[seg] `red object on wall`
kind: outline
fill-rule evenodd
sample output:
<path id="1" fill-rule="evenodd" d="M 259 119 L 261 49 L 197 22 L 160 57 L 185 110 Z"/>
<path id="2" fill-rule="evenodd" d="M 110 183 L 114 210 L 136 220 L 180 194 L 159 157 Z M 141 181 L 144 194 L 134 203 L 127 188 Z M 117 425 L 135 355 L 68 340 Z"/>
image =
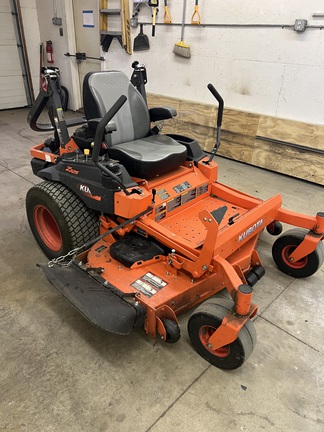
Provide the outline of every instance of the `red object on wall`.
<path id="1" fill-rule="evenodd" d="M 53 41 L 49 40 L 47 41 L 46 42 L 46 55 L 47 63 L 54 63 L 53 53 L 53 49 L 52 42 Z"/>

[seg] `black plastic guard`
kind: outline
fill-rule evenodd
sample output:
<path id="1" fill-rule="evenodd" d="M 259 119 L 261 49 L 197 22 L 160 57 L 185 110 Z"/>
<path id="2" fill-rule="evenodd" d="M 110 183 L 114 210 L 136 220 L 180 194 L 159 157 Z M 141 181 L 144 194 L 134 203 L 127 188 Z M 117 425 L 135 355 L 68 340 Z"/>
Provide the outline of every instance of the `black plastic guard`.
<path id="1" fill-rule="evenodd" d="M 50 267 L 46 264 L 37 264 L 41 269 L 47 278 L 62 295 L 67 298 L 78 311 L 93 324 L 102 329 L 109 332 L 124 335 L 129 334 L 134 327 L 138 314 L 137 309 L 133 305 L 117 295 L 117 289 L 111 285 L 104 286 L 81 268 L 74 263 L 69 267 Z"/>
<path id="2" fill-rule="evenodd" d="M 223 206 L 211 212 L 212 215 L 217 222 L 219 224 L 220 224 L 224 217 L 228 209 L 227 206 Z"/>

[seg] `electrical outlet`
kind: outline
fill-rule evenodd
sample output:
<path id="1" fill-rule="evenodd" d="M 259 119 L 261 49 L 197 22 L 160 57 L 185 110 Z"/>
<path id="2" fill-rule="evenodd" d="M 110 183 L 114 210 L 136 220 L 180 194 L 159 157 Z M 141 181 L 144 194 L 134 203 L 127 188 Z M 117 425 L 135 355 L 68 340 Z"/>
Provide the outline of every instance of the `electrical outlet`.
<path id="1" fill-rule="evenodd" d="M 297 19 L 295 20 L 294 29 L 295 31 L 300 33 L 305 31 L 307 26 L 307 20 L 305 19 Z"/>

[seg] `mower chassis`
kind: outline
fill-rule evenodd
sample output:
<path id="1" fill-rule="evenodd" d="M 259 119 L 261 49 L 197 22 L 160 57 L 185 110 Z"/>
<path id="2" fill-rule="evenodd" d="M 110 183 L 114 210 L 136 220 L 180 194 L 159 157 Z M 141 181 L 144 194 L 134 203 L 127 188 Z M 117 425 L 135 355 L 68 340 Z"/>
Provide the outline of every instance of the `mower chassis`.
<path id="1" fill-rule="evenodd" d="M 114 333 L 127 334 L 135 327 L 144 323 L 145 331 L 153 337 L 160 336 L 162 340 L 167 340 L 167 331 L 163 323 L 166 318 L 178 323 L 177 315 L 189 309 L 226 288 L 234 302 L 234 307 L 226 314 L 221 325 L 209 339 L 209 345 L 216 349 L 234 341 L 245 323 L 257 313 L 257 306 L 252 303 L 252 289 L 249 284 L 251 272 L 261 277 L 264 273 L 261 261 L 256 249 L 259 236 L 265 227 L 277 220 L 307 229 L 309 233 L 290 257 L 297 260 L 314 251 L 324 232 L 324 213 L 319 213 L 315 218 L 281 209 L 281 196 L 277 195 L 265 201 L 253 197 L 216 182 L 217 166 L 214 162 L 207 164 L 202 161 L 195 166 L 191 162 L 171 174 L 159 177 L 149 182 L 139 179 L 133 179 L 142 187 L 142 194 L 128 197 L 122 191 L 115 194 L 115 208 L 121 222 L 148 207 L 153 189 L 157 191 L 155 204 L 151 212 L 117 231 L 122 237 L 130 231 L 153 238 L 172 250 L 168 255 L 159 255 L 147 261 L 137 261 L 129 269 L 111 257 L 109 249 L 117 239 L 110 235 L 100 240 L 90 249 L 76 258 L 70 270 L 45 268 L 46 276 L 74 305 L 85 316 L 97 326 Z M 101 216 L 101 232 L 117 226 L 108 216 Z M 190 184 L 187 190 L 179 190 L 178 185 Z M 93 295 L 94 301 L 88 299 Z"/>

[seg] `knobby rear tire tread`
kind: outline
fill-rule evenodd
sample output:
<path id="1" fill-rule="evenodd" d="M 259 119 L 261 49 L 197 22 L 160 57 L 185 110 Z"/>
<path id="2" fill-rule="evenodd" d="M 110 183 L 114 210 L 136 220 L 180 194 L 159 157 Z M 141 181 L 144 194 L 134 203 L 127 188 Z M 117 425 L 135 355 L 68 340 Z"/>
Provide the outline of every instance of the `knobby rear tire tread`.
<path id="1" fill-rule="evenodd" d="M 29 222 L 37 242 L 43 251 L 49 258 L 53 258 L 46 249 L 48 249 L 35 235 L 35 229 L 33 219 L 33 211 L 39 199 L 42 205 L 54 205 L 59 211 L 67 227 L 69 238 L 63 238 L 63 249 L 59 252 L 64 254 L 77 247 L 79 247 L 88 241 L 98 236 L 99 232 L 98 213 L 93 210 L 88 208 L 82 200 L 69 189 L 61 183 L 49 181 L 45 181 L 32 187 L 27 193 L 26 202 L 27 213 Z"/>

